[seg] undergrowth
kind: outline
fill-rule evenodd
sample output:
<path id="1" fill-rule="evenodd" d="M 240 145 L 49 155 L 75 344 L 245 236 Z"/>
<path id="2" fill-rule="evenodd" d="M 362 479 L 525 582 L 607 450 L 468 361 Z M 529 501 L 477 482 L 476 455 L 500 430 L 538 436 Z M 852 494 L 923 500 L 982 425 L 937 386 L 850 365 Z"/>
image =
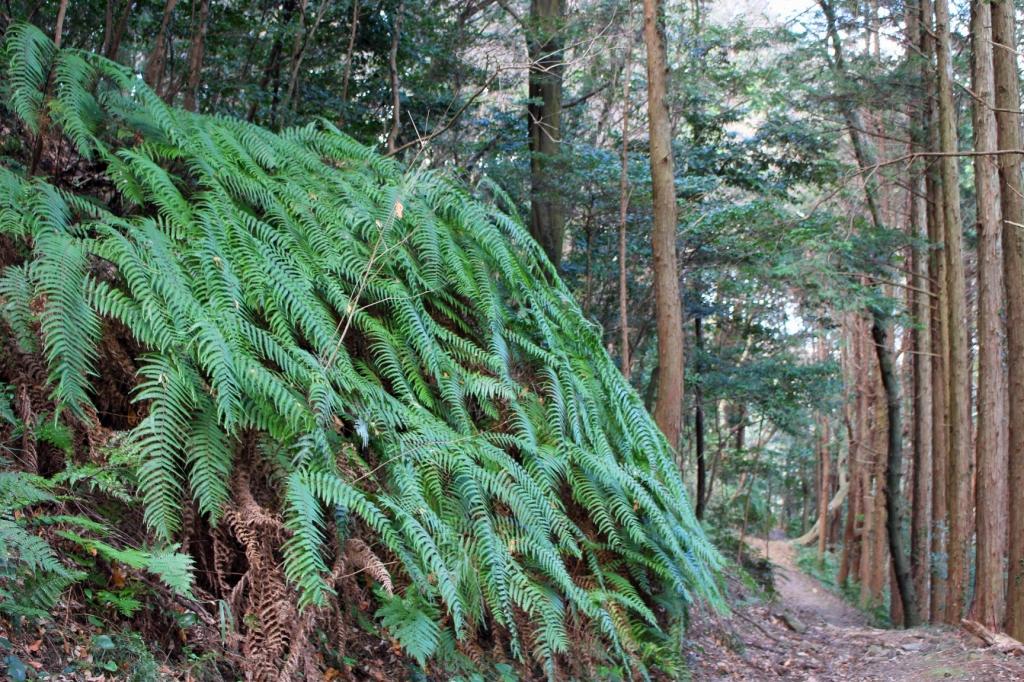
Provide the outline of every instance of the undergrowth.
<path id="1" fill-rule="evenodd" d="M 26 142 L 0 169 L 1 304 L 10 390 L 30 396 L 23 412 L 47 417 L 20 427 L 36 440 L 47 423 L 63 425 L 76 443 L 49 473 L 23 450 L 9 478 L 46 507 L 53 478 L 119 457 L 134 464 L 125 486 L 129 500 L 140 500 L 153 551 L 110 546 L 95 538 L 81 539 L 98 552 L 148 552 L 148 559 L 113 556 L 136 571 L 153 570 L 155 557 L 192 557 L 191 584 L 175 584 L 248 673 L 259 679 L 316 674 L 317 650 L 342 660 L 351 623 L 383 628 L 422 669 L 479 669 L 486 657 L 498 673 L 505 660 L 551 676 L 685 674 L 680 645 L 687 604 L 697 598 L 720 604 L 716 573 L 722 562 L 693 515 L 668 445 L 540 250 L 517 220 L 436 172 L 406 168 L 363 147 L 326 122 L 276 133 L 237 120 L 171 109 L 127 69 L 91 53 L 54 47 L 35 27 L 21 24 L 10 29 L 3 52 L 5 118 Z M 58 576 L 57 595 L 79 577 L 25 527 L 5 521 L 16 573 Z M 365 578 L 373 580 L 376 612 L 370 623 L 354 606 L 366 602 Z M 18 371 L 34 361 L 44 368 L 45 379 Z M 3 519 L 18 511 L 4 497 Z"/>

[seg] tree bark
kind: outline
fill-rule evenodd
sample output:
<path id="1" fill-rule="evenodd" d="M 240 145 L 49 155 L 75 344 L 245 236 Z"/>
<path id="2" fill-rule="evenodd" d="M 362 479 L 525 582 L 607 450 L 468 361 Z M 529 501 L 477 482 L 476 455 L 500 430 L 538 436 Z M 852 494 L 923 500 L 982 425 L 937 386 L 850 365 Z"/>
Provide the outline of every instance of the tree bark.
<path id="1" fill-rule="evenodd" d="M 976 507 L 977 561 L 973 618 L 993 630 L 1002 626 L 1005 605 L 1005 589 L 1003 561 L 1007 546 L 1006 508 L 1008 491 L 1006 379 L 1003 366 L 1004 331 L 1000 317 L 1005 301 L 1001 210 L 998 160 L 992 153 L 998 148 L 995 114 L 991 5 L 989 0 L 973 0 L 971 14 L 971 31 L 973 52 L 972 81 L 975 95 L 973 107 L 974 150 L 980 154 L 974 158 L 978 232 L 978 401 Z"/>
<path id="2" fill-rule="evenodd" d="M 1006 616 L 1006 630 L 1016 640 L 1024 639 L 1024 240 L 1020 232 L 1024 223 L 1024 189 L 1022 178 L 1022 156 L 1006 154 L 999 157 L 1000 193 L 1003 224 L 1003 263 L 1006 293 L 1008 389 L 1008 471 L 1009 491 L 1008 510 L 1009 562 Z M 1018 78 L 1014 5 L 1010 0 L 995 0 L 992 4 L 993 59 L 995 83 L 995 111 L 999 149 L 1021 149 L 1020 87 Z"/>
<path id="3" fill-rule="evenodd" d="M 910 205 L 909 233 L 916 243 L 911 250 L 912 269 L 911 310 L 915 324 L 911 330 L 912 368 L 911 382 L 913 419 L 912 429 L 913 463 L 910 561 L 919 613 L 923 621 L 929 612 L 932 485 L 932 404 L 931 327 L 928 272 L 928 248 L 918 245 L 927 242 L 928 198 L 922 164 L 916 162 L 911 168 L 909 199 Z M 930 63 L 921 38 L 929 29 L 924 23 L 921 2 L 908 3 L 907 27 L 909 60 L 918 59 L 913 50 L 920 50 L 920 80 L 923 87 L 928 80 Z M 919 152 L 926 148 L 929 121 L 928 110 L 924 100 L 930 94 L 925 88 L 924 95 L 912 102 L 910 116 L 913 122 L 911 152 Z"/>
<path id="4" fill-rule="evenodd" d="M 829 503 L 831 495 L 831 460 L 829 444 L 829 430 L 827 418 L 824 414 L 819 416 L 820 425 L 819 442 L 818 446 L 820 462 L 819 498 L 817 558 L 820 565 L 824 565 L 825 553 L 827 548 L 828 538 Z"/>
<path id="5" fill-rule="evenodd" d="M 927 235 L 930 245 L 927 261 L 929 289 L 932 293 L 929 302 L 930 333 L 932 478 L 930 555 L 931 560 L 930 577 L 929 620 L 934 623 L 945 619 L 947 577 L 945 569 L 948 535 L 947 479 L 948 467 L 948 386 L 947 367 L 949 330 L 944 250 L 939 249 L 945 238 L 939 167 L 929 162 L 925 174 L 925 191 L 927 203 Z M 923 63 L 924 124 L 929 151 L 937 151 L 940 145 L 936 118 L 937 83 L 934 70 L 935 45 L 932 0 L 921 0 L 920 13 L 922 18 L 921 51 Z"/>
<path id="6" fill-rule="evenodd" d="M 178 0 L 166 0 L 161 23 L 153 49 L 148 57 L 144 72 L 144 80 L 159 96 L 163 96 L 162 83 L 165 66 L 169 26 Z"/>
<path id="7" fill-rule="evenodd" d="M 529 87 L 528 124 L 531 159 L 531 199 L 530 232 L 542 247 L 553 265 L 557 268 L 561 259 L 565 228 L 565 214 L 558 184 L 562 131 L 561 121 L 562 111 L 564 57 L 562 33 L 565 19 L 565 0 L 531 0 L 530 22 L 527 28 L 527 47 L 529 62 Z"/>
<path id="8" fill-rule="evenodd" d="M 397 58 L 401 35 L 401 28 L 404 9 L 404 2 L 399 4 L 392 22 L 392 29 L 391 44 L 389 52 L 389 69 L 392 99 L 391 126 L 387 138 L 387 149 L 389 154 L 394 154 L 397 148 L 397 143 L 401 128 L 401 108 L 400 87 Z"/>
<path id="9" fill-rule="evenodd" d="M 628 382 L 631 375 L 629 337 L 628 302 L 628 289 L 627 238 L 629 197 L 630 192 L 628 172 L 628 149 L 631 77 L 632 73 L 632 50 L 633 44 L 632 21 L 628 21 L 626 59 L 623 74 L 623 108 L 621 137 L 619 227 L 618 240 L 618 278 L 620 341 L 620 363 L 622 373 Z"/>
<path id="10" fill-rule="evenodd" d="M 352 63 L 355 41 L 357 34 L 359 19 L 359 0 L 352 0 L 352 11 L 350 33 L 346 53 L 346 64 L 343 78 L 342 99 L 342 103 L 347 103 L 349 98 L 349 87 L 352 68 Z"/>
<path id="11" fill-rule="evenodd" d="M 698 375 L 698 379 L 694 387 L 694 427 L 696 458 L 696 503 L 695 514 L 698 521 L 703 519 L 707 501 L 706 480 L 704 409 L 702 391 L 700 382 L 701 360 L 704 345 L 701 316 L 697 315 L 694 319 L 694 324 L 696 359 L 696 367 Z"/>
<path id="12" fill-rule="evenodd" d="M 200 0 L 198 23 L 194 28 L 189 53 L 189 67 L 187 85 L 184 94 L 184 108 L 191 111 L 198 111 L 196 98 L 201 79 L 201 73 L 205 47 L 205 40 L 207 35 L 210 0 Z"/>
<path id="13" fill-rule="evenodd" d="M 872 336 L 874 340 L 887 406 L 887 460 L 885 472 L 885 499 L 888 546 L 898 591 L 903 607 L 902 611 L 904 627 L 915 627 L 920 621 L 914 585 L 908 560 L 904 552 L 901 529 L 903 514 L 902 496 L 900 492 L 900 476 L 902 468 L 902 408 L 897 375 L 892 351 L 888 343 L 888 323 L 882 316 L 876 313 L 872 327 Z"/>
<path id="14" fill-rule="evenodd" d="M 658 396 L 654 417 L 671 447 L 678 448 L 682 422 L 684 364 L 682 316 L 676 246 L 677 212 L 671 126 L 666 98 L 668 70 L 663 36 L 660 27 L 659 0 L 644 0 L 644 38 L 647 50 L 648 108 L 653 220 L 652 241 L 653 273 L 656 308 L 659 376 Z"/>
<path id="15" fill-rule="evenodd" d="M 968 548 L 970 534 L 972 452 L 970 447 L 971 407 L 968 385 L 968 360 L 965 276 L 963 257 L 957 146 L 956 114 L 953 98 L 953 79 L 949 13 L 947 0 L 935 0 L 936 39 L 940 151 L 944 154 L 940 158 L 944 233 L 947 318 L 949 335 L 947 360 L 949 413 L 947 442 L 948 452 L 946 494 L 948 514 L 946 622 L 956 624 L 962 618 L 968 585 Z"/>
<path id="16" fill-rule="evenodd" d="M 104 39 L 99 53 L 116 62 L 128 19 L 135 0 L 108 0 L 106 10 L 104 29 Z M 118 7 L 119 9 L 115 18 L 115 11 Z"/>

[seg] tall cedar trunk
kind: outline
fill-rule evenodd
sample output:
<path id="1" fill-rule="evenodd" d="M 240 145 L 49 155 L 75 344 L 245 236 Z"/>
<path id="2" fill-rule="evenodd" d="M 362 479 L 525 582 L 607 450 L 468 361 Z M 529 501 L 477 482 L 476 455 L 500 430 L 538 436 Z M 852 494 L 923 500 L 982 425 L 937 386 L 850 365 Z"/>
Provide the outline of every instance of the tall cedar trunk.
<path id="1" fill-rule="evenodd" d="M 937 72 L 938 76 L 939 131 L 941 158 L 942 196 L 947 303 L 948 343 L 947 370 L 949 411 L 948 420 L 946 501 L 948 512 L 946 622 L 958 624 L 963 614 L 967 588 L 968 564 L 968 544 L 970 539 L 971 487 L 972 454 L 970 445 L 971 415 L 970 393 L 968 389 L 968 361 L 965 275 L 963 258 L 957 147 L 956 115 L 953 98 L 953 80 L 949 13 L 947 0 L 935 0 Z"/>
<path id="2" fill-rule="evenodd" d="M 975 599 L 973 607 L 974 619 L 991 628 L 1001 628 L 1005 603 L 1003 560 L 1007 544 L 1006 508 L 1008 464 L 1007 460 L 1006 383 L 1002 359 L 1005 338 L 1000 317 L 1004 303 L 1002 222 L 998 162 L 994 153 L 997 148 L 994 89 L 991 7 L 989 0 L 976 0 L 972 3 L 971 30 L 973 52 L 972 79 L 975 96 L 973 104 L 974 149 L 978 154 L 974 159 L 978 225 L 978 276 L 979 288 L 978 311 L 978 400 L 976 510 L 977 560 Z"/>
<path id="3" fill-rule="evenodd" d="M 553 265 L 558 266 L 561 259 L 565 228 L 565 213 L 561 198 L 559 163 L 562 131 L 561 125 L 564 61 L 562 34 L 565 15 L 565 0 L 531 0 L 530 27 L 527 33 L 527 43 L 529 63 L 529 87 L 528 124 L 531 159 L 531 199 L 530 232 L 542 247 Z"/>
<path id="4" fill-rule="evenodd" d="M 912 302 L 911 311 L 916 324 L 911 330 L 912 358 L 912 411 L 913 470 L 910 562 L 920 614 L 923 621 L 929 611 L 932 484 L 932 407 L 931 326 L 928 284 L 928 261 L 927 248 L 920 245 L 927 242 L 927 222 L 928 216 L 926 186 L 922 163 L 912 165 L 909 196 L 910 208 L 909 233 L 916 243 L 912 250 L 912 287 L 908 290 Z M 922 152 L 927 141 L 928 111 L 922 96 L 911 104 L 912 136 L 912 152 Z M 920 49 L 923 33 L 920 3 L 909 3 L 907 19 L 908 57 L 916 60 L 913 50 Z M 920 80 L 923 85 L 928 77 L 929 64 L 926 51 L 921 49 Z"/>
<path id="5" fill-rule="evenodd" d="M 903 548 L 901 526 L 904 511 L 900 491 L 900 476 L 902 468 L 902 434 L 901 401 L 893 354 L 888 342 L 888 324 L 877 313 L 872 326 L 872 334 L 878 355 L 879 367 L 886 398 L 887 412 L 887 429 L 888 453 L 885 477 L 885 494 L 888 546 L 902 607 L 903 623 L 905 627 L 914 627 L 920 622 L 916 599 L 915 588 L 911 575 L 910 566 Z"/>
<path id="6" fill-rule="evenodd" d="M 853 546 L 855 542 L 855 508 L 857 496 L 857 467 L 858 450 L 857 437 L 854 431 L 852 413 L 856 408 L 848 399 L 843 406 L 843 420 L 847 435 L 847 472 L 850 487 L 847 498 L 846 511 L 844 520 L 842 549 L 837 578 L 837 583 L 844 588 L 849 582 Z M 843 381 L 847 388 L 855 386 L 856 374 L 853 366 L 852 345 L 849 329 L 849 316 L 845 315 L 841 323 L 840 362 Z"/>
<path id="7" fill-rule="evenodd" d="M 887 343 L 889 320 L 879 308 L 871 305 L 873 337 L 886 400 L 887 441 L 885 467 L 884 504 L 889 551 L 904 607 L 904 624 L 909 627 L 918 623 L 918 611 L 908 561 L 904 553 L 900 523 L 902 519 L 902 497 L 900 493 L 900 481 L 902 466 L 902 432 L 901 401 L 892 348 Z M 865 129 L 855 108 L 847 101 L 844 112 L 858 165 L 862 170 L 874 167 L 873 155 L 861 133 Z M 833 46 L 834 58 L 833 65 L 838 75 L 845 76 L 845 65 L 833 7 L 827 0 L 820 0 L 827 22 Z M 878 230 L 884 229 L 884 223 L 877 202 L 878 191 L 872 175 L 868 174 L 864 176 L 865 200 L 873 226 Z"/>
<path id="8" fill-rule="evenodd" d="M 158 95 L 163 96 L 162 82 L 164 74 L 169 26 L 178 0 L 166 0 L 160 26 L 153 49 L 148 57 L 144 72 L 144 80 Z"/>
<path id="9" fill-rule="evenodd" d="M 707 501 L 706 482 L 704 415 L 703 397 L 699 375 L 702 368 L 703 336 L 701 316 L 694 317 L 695 346 L 696 352 L 695 364 L 698 375 L 698 379 L 694 387 L 694 432 L 696 451 L 696 507 L 695 512 L 697 519 L 703 519 Z"/>
<path id="10" fill-rule="evenodd" d="M 632 20 L 628 24 L 630 29 L 627 33 L 626 59 L 623 75 L 623 107 L 621 137 L 620 172 L 620 195 L 618 245 L 618 286 L 620 337 L 620 363 L 622 373 L 628 382 L 631 375 L 629 337 L 627 239 L 629 195 L 630 191 L 628 173 L 628 145 L 629 133 L 630 91 L 632 76 L 632 52 L 633 45 Z"/>
<path id="11" fill-rule="evenodd" d="M 198 23 L 193 29 L 192 39 L 189 51 L 189 68 L 186 88 L 184 94 L 184 108 L 191 111 L 198 111 L 197 104 L 197 94 L 201 79 L 201 73 L 204 54 L 210 4 L 210 0 L 200 0 Z"/>
<path id="12" fill-rule="evenodd" d="M 929 317 L 931 321 L 930 336 L 931 361 L 932 439 L 931 558 L 931 590 L 929 602 L 929 620 L 934 623 L 945 619 L 947 586 L 946 557 L 948 538 L 947 476 L 948 470 L 948 430 L 949 412 L 947 367 L 949 330 L 944 251 L 938 247 L 944 240 L 944 226 L 939 168 L 934 162 L 926 166 L 925 187 L 927 202 L 927 237 L 932 246 L 928 254 L 928 276 L 931 292 Z M 921 33 L 921 55 L 925 62 L 923 84 L 927 137 L 929 150 L 938 151 L 939 143 L 936 115 L 937 82 L 933 68 L 935 48 L 932 1 L 922 0 L 920 7 L 923 29 Z"/>
<path id="13" fill-rule="evenodd" d="M 666 98 L 668 72 L 664 43 L 659 21 L 659 0 L 644 0 L 644 38 L 647 51 L 648 108 L 653 220 L 652 245 L 658 345 L 658 394 L 654 417 L 671 447 L 678 447 L 682 423 L 684 367 L 682 312 L 677 264 L 676 239 L 677 208 L 674 181 L 674 164 L 671 143 L 672 135 Z"/>
<path id="14" fill-rule="evenodd" d="M 1006 293 L 1008 387 L 1008 440 L 1009 498 L 1008 502 L 1009 564 L 1006 615 L 1006 631 L 1018 640 L 1024 639 L 1024 239 L 1020 231 L 1024 221 L 1024 187 L 1022 183 L 1021 155 L 1002 154 L 999 158 L 1001 189 L 1000 195 L 1003 221 L 1003 262 Z M 1017 67 L 1014 7 L 1010 0 L 996 0 L 992 5 L 992 27 L 995 98 L 998 145 L 1000 149 L 1021 149 L 1020 91 Z"/>

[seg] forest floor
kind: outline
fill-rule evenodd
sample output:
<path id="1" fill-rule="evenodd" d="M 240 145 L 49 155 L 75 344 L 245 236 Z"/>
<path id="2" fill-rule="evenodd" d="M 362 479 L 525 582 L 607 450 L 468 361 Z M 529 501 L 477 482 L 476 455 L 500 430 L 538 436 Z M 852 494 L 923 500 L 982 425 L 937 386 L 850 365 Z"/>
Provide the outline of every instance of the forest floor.
<path id="1" fill-rule="evenodd" d="M 705 613 L 697 617 L 691 630 L 691 666 L 695 682 L 732 680 L 879 681 L 952 680 L 1003 681 L 1024 681 L 1024 659 L 1011 657 L 990 649 L 962 629 L 947 627 L 922 627 L 909 630 L 881 629 L 868 626 L 869 617 L 797 567 L 792 544 L 784 539 L 767 542 L 767 555 L 773 566 L 776 598 L 767 602 L 740 586 L 733 592 L 733 613 L 723 616 Z M 756 550 L 763 556 L 766 543 L 757 541 Z"/>

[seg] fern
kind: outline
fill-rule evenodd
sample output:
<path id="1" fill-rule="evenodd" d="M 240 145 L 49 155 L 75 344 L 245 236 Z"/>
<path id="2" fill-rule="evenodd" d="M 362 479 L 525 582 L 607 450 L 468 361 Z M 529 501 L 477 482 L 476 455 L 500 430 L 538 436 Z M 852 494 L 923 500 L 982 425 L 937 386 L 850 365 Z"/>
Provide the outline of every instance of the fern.
<path id="1" fill-rule="evenodd" d="M 28 258 L 0 273 L 1 312 L 25 343 L 39 327 L 56 399 L 80 415 L 87 411 L 102 318 L 118 321 L 145 350 L 135 397 L 148 411 L 126 442 L 140 462 L 139 483 L 147 525 L 168 542 L 179 533 L 181 500 L 190 495 L 213 524 L 227 505 L 235 449 L 243 435 L 282 455 L 285 572 L 307 606 L 329 600 L 329 518 L 344 519 L 347 533 L 364 529 L 367 551 L 393 560 L 395 587 L 414 582 L 417 596 L 387 599 L 380 612 L 381 622 L 421 664 L 451 640 L 487 623 L 505 629 L 517 653 L 523 613 L 534 634 L 532 656 L 549 668 L 569 646 L 569 620 L 583 618 L 620 658 L 643 658 L 641 641 L 662 642 L 663 600 L 683 606 L 695 597 L 720 602 L 715 574 L 722 561 L 693 517 L 669 447 L 540 250 L 521 224 L 437 172 L 411 172 L 352 140 L 325 121 L 275 134 L 243 122 L 171 109 L 120 66 L 90 53 L 54 49 L 32 26 L 12 28 L 5 49 L 6 106 L 30 127 L 49 108 L 55 125 L 79 151 L 100 163 L 127 208 L 112 216 L 97 198 L 60 192 L 45 182 L 0 172 L 0 231 L 25 245 Z M 54 99 L 43 101 L 40 74 L 52 67 L 58 83 Z M 99 258 L 117 270 L 101 280 L 89 268 Z M 181 589 L 184 564 L 176 562 L 173 583 Z"/>

